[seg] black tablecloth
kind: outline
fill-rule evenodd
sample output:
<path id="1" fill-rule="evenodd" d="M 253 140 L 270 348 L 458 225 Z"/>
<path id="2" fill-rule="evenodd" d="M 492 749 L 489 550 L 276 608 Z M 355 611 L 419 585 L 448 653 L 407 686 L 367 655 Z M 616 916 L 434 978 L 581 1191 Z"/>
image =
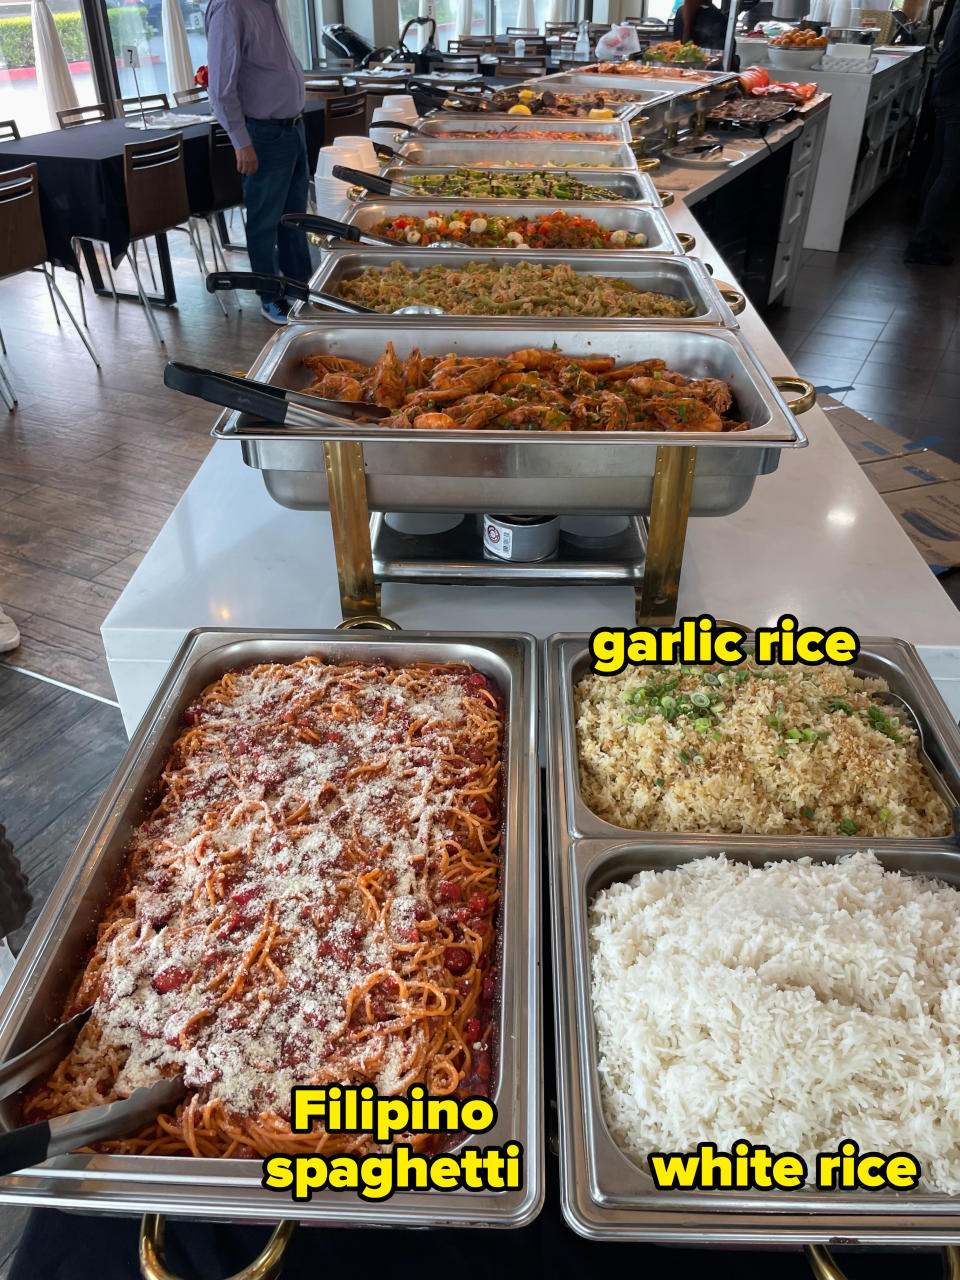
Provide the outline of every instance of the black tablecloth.
<path id="1" fill-rule="evenodd" d="M 71 237 L 107 242 L 116 265 L 130 244 L 123 170 L 123 148 L 130 143 L 175 132 L 171 129 L 139 130 L 126 127 L 124 120 L 118 119 L 25 137 L 0 145 L 0 171 L 37 163 L 42 214 L 50 261 L 76 270 L 76 259 L 70 244 Z M 208 156 L 209 121 L 183 128 L 185 174 L 191 210 L 198 213 L 208 210 L 212 203 Z M 310 101 L 305 108 L 305 123 L 310 169 L 313 173 L 323 136 L 323 103 Z M 203 103 L 174 108 L 177 114 L 209 114 L 209 104 Z"/>

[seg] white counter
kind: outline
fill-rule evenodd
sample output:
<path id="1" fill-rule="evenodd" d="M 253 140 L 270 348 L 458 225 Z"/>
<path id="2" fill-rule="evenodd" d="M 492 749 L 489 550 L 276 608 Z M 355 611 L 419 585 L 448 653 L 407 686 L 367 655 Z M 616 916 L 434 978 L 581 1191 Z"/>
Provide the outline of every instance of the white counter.
<path id="1" fill-rule="evenodd" d="M 863 635 L 895 635 L 916 643 L 955 715 L 960 713 L 960 616 L 819 408 L 801 417 L 809 448 L 783 452 L 777 473 L 758 479 L 749 503 L 733 516 L 690 521 L 679 602 L 680 616 L 707 612 L 753 626 L 774 623 L 782 612 L 793 612 L 803 625 L 847 625 Z M 243 465 L 238 444 L 217 443 L 102 626 L 106 654 L 128 731 L 136 726 L 185 632 L 196 626 L 333 628 L 341 619 L 328 513 L 289 511 L 272 502 L 258 472 Z M 604 624 L 629 625 L 633 623 L 633 591 L 624 587 L 462 587 L 388 584 L 383 587 L 382 611 L 408 629 L 522 630 L 544 637 L 558 630 L 589 631 Z M 770 373 L 793 372 L 790 364 L 751 307 L 740 317 L 744 334 Z M 718 277 L 730 278 L 690 213 L 680 204 L 670 211 L 675 228 L 696 233 L 699 253 L 712 262 Z"/>

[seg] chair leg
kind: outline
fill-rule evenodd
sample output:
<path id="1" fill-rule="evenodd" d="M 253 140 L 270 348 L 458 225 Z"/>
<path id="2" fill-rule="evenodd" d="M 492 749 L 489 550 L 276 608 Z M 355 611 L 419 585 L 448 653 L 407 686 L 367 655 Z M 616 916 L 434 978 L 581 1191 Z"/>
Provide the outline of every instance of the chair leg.
<path id="1" fill-rule="evenodd" d="M 114 279 L 109 249 L 108 245 L 104 244 L 102 246 L 105 266 L 110 288 L 114 299 L 115 305 L 119 305 L 119 297 Z"/>
<path id="2" fill-rule="evenodd" d="M 219 268 L 225 272 L 229 272 L 230 268 L 226 260 L 222 244 L 216 232 L 215 219 L 211 218 L 209 222 L 210 230 L 211 240 L 214 245 L 214 250 L 215 258 L 219 258 Z M 231 290 L 235 306 L 238 312 L 242 310 L 242 305 L 240 296 L 236 290 Z"/>
<path id="3" fill-rule="evenodd" d="M 2 334 L 2 330 L 0 330 L 0 350 L 5 357 L 8 354 L 4 339 Z"/>
<path id="4" fill-rule="evenodd" d="M 205 257 L 203 246 L 202 231 L 197 218 L 191 218 L 188 222 L 187 227 L 202 275 L 204 280 L 209 272 Z M 216 292 L 214 296 L 224 318 L 228 318 L 228 311 L 220 293 Z M 214 254 L 214 271 L 218 268 L 216 254 Z"/>
<path id="5" fill-rule="evenodd" d="M 78 273 L 76 278 L 77 280 L 78 294 L 84 327 L 89 328 L 85 304 L 85 297 L 83 287 L 83 280 L 82 273 Z M 74 237 L 71 241 L 71 246 L 78 261 L 80 260 L 80 254 L 78 241 Z"/>
<path id="6" fill-rule="evenodd" d="M 8 373 L 2 362 L 0 362 L 0 397 L 6 405 L 9 412 L 12 412 L 18 403 L 17 397 Z"/>
<path id="7" fill-rule="evenodd" d="M 149 251 L 149 242 L 144 239 L 143 246 L 147 264 L 150 274 L 153 290 L 157 291 L 157 283 L 153 265 L 152 257 Z M 136 252 L 136 244 L 133 251 Z"/>
<path id="8" fill-rule="evenodd" d="M 48 292 L 56 323 L 61 328 L 61 323 L 52 286 L 52 277 L 47 271 L 45 267 L 41 267 L 47 287 Z"/>
<path id="9" fill-rule="evenodd" d="M 101 368 L 99 357 L 89 338 L 77 321 L 69 307 L 52 274 L 44 266 L 43 270 L 51 293 L 51 299 L 56 295 L 68 317 L 79 335 L 96 367 Z"/>
<path id="10" fill-rule="evenodd" d="M 165 343 L 158 326 L 149 300 L 145 292 L 138 268 L 133 253 L 128 249 L 125 256 L 132 270 L 140 299 L 145 311 L 148 323 L 159 345 L 163 346 Z"/>

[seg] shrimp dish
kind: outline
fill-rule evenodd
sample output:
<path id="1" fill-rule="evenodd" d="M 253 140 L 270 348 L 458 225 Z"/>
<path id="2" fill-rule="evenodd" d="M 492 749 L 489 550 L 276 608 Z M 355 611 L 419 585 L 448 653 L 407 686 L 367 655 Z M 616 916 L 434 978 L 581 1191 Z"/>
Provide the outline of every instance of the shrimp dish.
<path id="1" fill-rule="evenodd" d="M 392 411 L 390 416 L 378 420 L 377 427 L 434 430 L 728 432 L 749 430 L 751 422 L 739 420 L 730 385 L 724 379 L 688 376 L 669 369 L 661 358 L 619 365 L 612 356 L 574 357 L 557 350 L 531 348 L 500 356 L 424 355 L 416 348 L 402 361 L 390 342 L 374 366 L 337 356 L 318 354 L 304 357 L 303 363 L 315 377 L 305 392 L 322 397 L 377 404 Z"/>

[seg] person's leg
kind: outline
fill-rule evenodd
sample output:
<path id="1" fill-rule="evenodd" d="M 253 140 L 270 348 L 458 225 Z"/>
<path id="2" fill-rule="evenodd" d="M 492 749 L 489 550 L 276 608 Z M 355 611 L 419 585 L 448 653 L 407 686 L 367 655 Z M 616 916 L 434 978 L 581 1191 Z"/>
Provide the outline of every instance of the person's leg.
<path id="1" fill-rule="evenodd" d="M 953 260 L 952 255 L 947 252 L 939 239 L 938 232 L 943 225 L 952 199 L 960 187 L 960 110 L 953 109 L 948 114 L 938 111 L 936 143 L 923 208 L 904 260 L 935 265 L 949 265 Z"/>
<path id="2" fill-rule="evenodd" d="M 252 144 L 257 153 L 258 167 L 256 173 L 243 177 L 243 192 L 247 215 L 246 235 L 251 271 L 274 275 L 278 273 L 277 239 L 279 219 L 284 210 L 288 187 L 288 159 L 284 144 L 286 135 L 290 135 L 293 131 L 274 124 L 250 122 L 249 127 Z"/>
<path id="3" fill-rule="evenodd" d="M 290 133 L 290 175 L 283 212 L 303 213 L 307 208 L 309 179 L 304 125 L 302 121 Z M 279 263 L 282 274 L 304 282 L 309 280 L 311 273 L 310 255 L 305 233 L 280 227 L 277 238 Z"/>

